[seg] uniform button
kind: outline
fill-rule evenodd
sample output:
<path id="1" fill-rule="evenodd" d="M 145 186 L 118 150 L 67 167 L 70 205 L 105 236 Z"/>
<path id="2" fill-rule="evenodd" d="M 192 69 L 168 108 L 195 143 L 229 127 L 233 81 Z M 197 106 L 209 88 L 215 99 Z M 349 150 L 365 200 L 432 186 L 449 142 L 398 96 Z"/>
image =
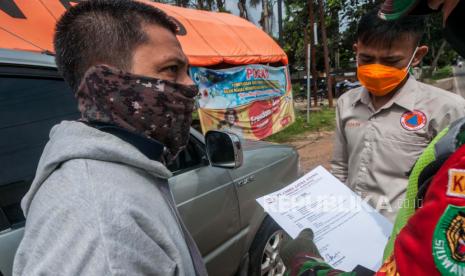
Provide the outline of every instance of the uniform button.
<path id="1" fill-rule="evenodd" d="M 365 147 L 369 147 L 370 145 L 370 143 L 366 141 L 365 143 Z"/>
<path id="2" fill-rule="evenodd" d="M 366 172 L 367 171 L 366 167 L 362 167 L 361 170 L 362 172 Z"/>

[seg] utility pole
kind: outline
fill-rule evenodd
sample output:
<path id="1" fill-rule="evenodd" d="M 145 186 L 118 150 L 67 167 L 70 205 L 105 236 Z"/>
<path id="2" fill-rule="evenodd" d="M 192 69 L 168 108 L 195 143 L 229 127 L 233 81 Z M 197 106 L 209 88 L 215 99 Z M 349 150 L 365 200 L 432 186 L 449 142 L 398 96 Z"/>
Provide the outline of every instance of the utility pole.
<path id="1" fill-rule="evenodd" d="M 317 84 L 318 78 L 316 68 L 316 56 L 315 41 L 315 37 L 317 33 L 313 31 L 315 30 L 314 25 L 315 21 L 314 12 L 314 7 L 313 0 L 307 0 L 309 12 L 309 22 L 310 34 L 309 38 L 311 46 L 311 71 L 313 79 L 313 95 L 315 96 L 314 103 L 315 107 L 318 106 L 317 91 L 318 89 Z M 306 100 L 311 101 L 311 98 Z"/>
<path id="2" fill-rule="evenodd" d="M 278 25 L 279 41 L 282 46 L 283 39 L 282 34 L 282 23 L 283 25 L 282 18 L 282 0 L 278 0 L 277 2 L 278 6 Z"/>
<path id="3" fill-rule="evenodd" d="M 310 89 L 311 84 L 311 80 L 310 67 L 311 62 L 310 55 L 311 57 L 310 51 L 311 53 L 311 46 L 309 42 L 307 45 L 307 52 L 306 56 L 307 58 L 306 62 L 307 66 L 307 76 L 306 74 L 307 80 L 307 121 L 308 125 L 310 122 L 310 118 L 311 100 L 311 87 Z"/>
<path id="4" fill-rule="evenodd" d="M 326 78 L 327 91 L 328 95 L 329 107 L 333 107 L 332 83 L 332 79 L 330 75 L 329 53 L 327 41 L 325 22 L 324 11 L 324 4 L 322 0 L 318 0 L 319 4 L 320 29 L 321 29 L 322 39 L 324 54 L 324 62 Z"/>
<path id="5" fill-rule="evenodd" d="M 305 53 L 305 61 L 306 79 L 306 83 L 307 103 L 307 111 L 306 109 L 307 115 L 307 122 L 309 125 L 310 121 L 311 97 L 311 64 L 310 60 L 311 54 L 309 36 L 306 26 L 304 26 L 304 45 L 306 46 Z"/>

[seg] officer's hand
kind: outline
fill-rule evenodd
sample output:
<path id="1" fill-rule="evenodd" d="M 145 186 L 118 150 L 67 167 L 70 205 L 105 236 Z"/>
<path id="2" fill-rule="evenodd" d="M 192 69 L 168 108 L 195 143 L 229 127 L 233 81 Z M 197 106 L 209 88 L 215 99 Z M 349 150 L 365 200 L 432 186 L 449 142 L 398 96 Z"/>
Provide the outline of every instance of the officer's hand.
<path id="1" fill-rule="evenodd" d="M 305 229 L 300 232 L 297 238 L 293 240 L 291 239 L 287 240 L 281 248 L 280 250 L 280 254 L 286 267 L 290 267 L 293 260 L 296 256 L 300 256 L 304 255 L 310 257 L 322 259 L 318 250 L 313 241 L 314 235 L 312 229 Z"/>
<path id="2" fill-rule="evenodd" d="M 280 251 L 280 253 L 289 275 L 297 275 L 302 272 L 302 275 L 328 275 L 351 276 L 357 275 L 355 272 L 346 273 L 342 271 L 334 269 L 329 264 L 325 263 L 313 241 L 313 233 L 311 229 L 304 229 L 295 240 L 289 239 L 283 246 Z M 307 272 L 307 274 L 303 272 Z"/>

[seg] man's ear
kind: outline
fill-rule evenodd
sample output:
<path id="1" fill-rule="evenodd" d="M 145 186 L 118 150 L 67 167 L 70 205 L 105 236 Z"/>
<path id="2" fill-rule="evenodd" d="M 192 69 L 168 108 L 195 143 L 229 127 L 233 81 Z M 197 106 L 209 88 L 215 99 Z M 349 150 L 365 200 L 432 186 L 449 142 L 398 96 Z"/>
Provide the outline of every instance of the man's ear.
<path id="1" fill-rule="evenodd" d="M 414 67 L 420 64 L 423 58 L 428 52 L 429 49 L 428 46 L 424 45 L 420 45 L 422 46 L 419 46 L 414 57 L 412 61 L 411 66 Z"/>

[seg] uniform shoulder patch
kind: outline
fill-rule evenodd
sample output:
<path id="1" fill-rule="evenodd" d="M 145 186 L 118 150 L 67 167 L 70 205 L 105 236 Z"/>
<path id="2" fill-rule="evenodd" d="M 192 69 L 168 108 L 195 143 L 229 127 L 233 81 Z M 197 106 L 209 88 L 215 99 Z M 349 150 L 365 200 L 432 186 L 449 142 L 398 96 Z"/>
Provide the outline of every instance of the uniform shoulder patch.
<path id="1" fill-rule="evenodd" d="M 440 271 L 442 275 L 465 275 L 465 207 L 450 205 L 449 204 L 445 211 L 439 220 L 436 226 L 433 237 L 432 245 L 432 249 L 434 261 L 437 268 Z"/>
<path id="2" fill-rule="evenodd" d="M 456 197 L 465 198 L 465 170 L 457 169 L 450 169 L 448 173 L 449 173 L 448 185 L 447 190 L 447 195 L 449 196 Z"/>
<path id="3" fill-rule="evenodd" d="M 426 125 L 427 121 L 427 117 L 426 116 L 423 112 L 418 110 L 413 110 L 415 111 L 408 111 L 402 114 L 400 122 L 403 128 L 410 131 L 414 131 L 422 129 Z"/>

